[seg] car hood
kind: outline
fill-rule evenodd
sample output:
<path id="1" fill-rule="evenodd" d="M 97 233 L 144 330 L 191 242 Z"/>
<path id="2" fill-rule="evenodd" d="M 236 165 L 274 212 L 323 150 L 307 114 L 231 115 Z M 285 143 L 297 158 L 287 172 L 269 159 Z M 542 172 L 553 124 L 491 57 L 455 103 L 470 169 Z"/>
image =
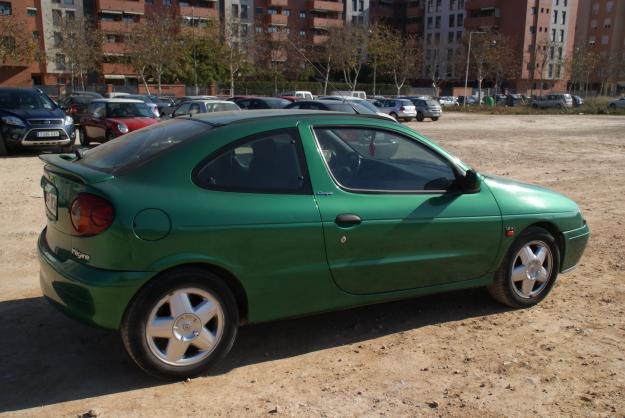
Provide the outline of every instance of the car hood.
<path id="1" fill-rule="evenodd" d="M 135 118 L 109 118 L 108 121 L 114 124 L 123 124 L 127 126 L 130 132 L 131 131 L 135 130 L 158 123 L 157 119 L 145 117 L 137 117 Z"/>
<path id="2" fill-rule="evenodd" d="M 579 212 L 579 207 L 574 201 L 558 193 L 542 187 L 517 181 L 512 180 L 502 177 L 490 175 L 484 175 L 484 181 L 491 190 L 501 209 L 502 215 L 517 215 L 526 214 Z"/>
<path id="3" fill-rule="evenodd" d="M 8 115 L 17 117 L 24 120 L 31 119 L 63 119 L 65 115 L 63 111 L 58 108 L 50 110 L 44 109 L 27 110 L 19 109 L 6 109 L 2 108 L 0 111 L 3 115 Z"/>

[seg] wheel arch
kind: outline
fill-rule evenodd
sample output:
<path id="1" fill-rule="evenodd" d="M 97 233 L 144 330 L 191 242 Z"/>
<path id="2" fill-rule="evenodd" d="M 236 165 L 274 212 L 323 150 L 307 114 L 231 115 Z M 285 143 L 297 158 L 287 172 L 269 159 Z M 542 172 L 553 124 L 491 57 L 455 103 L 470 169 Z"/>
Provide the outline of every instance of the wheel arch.
<path id="1" fill-rule="evenodd" d="M 564 236 L 558 227 L 554 223 L 546 221 L 541 221 L 528 225 L 523 231 L 523 232 L 529 228 L 536 227 L 544 229 L 548 231 L 555 239 L 558 246 L 559 254 L 559 263 L 561 266 L 564 259 L 565 245 L 565 240 Z"/>
<path id="2" fill-rule="evenodd" d="M 239 322 L 243 324 L 247 323 L 249 310 L 247 293 L 240 281 L 234 274 L 225 268 L 209 262 L 187 262 L 167 267 L 160 271 L 148 280 L 138 289 L 126 308 L 126 312 L 139 293 L 150 283 L 157 279 L 162 275 L 177 270 L 188 268 L 193 268 L 206 271 L 213 274 L 221 279 L 226 285 L 232 293 L 235 299 L 239 313 Z"/>

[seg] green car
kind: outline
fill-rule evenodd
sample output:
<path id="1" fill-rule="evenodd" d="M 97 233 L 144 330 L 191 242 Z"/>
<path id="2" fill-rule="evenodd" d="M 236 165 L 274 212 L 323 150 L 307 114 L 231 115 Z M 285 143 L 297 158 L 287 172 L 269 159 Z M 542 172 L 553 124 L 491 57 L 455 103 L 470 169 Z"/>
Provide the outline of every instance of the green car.
<path id="1" fill-rule="evenodd" d="M 70 316 L 101 327 L 119 330 L 128 353 L 142 369 L 158 377 L 179 378 L 201 374 L 227 354 L 235 341 L 237 326 L 462 288 L 486 286 L 497 301 L 516 308 L 532 306 L 547 296 L 559 274 L 576 266 L 588 241 L 589 229 L 577 205 L 568 198 L 539 187 L 478 173 L 410 128 L 376 116 L 304 111 L 256 111 L 215 113 L 175 119 L 133 132 L 96 148 L 73 155 L 46 155 L 42 181 L 48 222 L 38 241 L 41 289 L 48 300 Z"/>

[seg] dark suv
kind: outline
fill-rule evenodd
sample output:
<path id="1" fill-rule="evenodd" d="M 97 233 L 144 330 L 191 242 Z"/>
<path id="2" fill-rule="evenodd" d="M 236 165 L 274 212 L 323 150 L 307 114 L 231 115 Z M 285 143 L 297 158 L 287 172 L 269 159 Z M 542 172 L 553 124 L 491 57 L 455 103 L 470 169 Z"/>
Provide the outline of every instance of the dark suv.
<path id="1" fill-rule="evenodd" d="M 0 88 L 0 155 L 5 155 L 12 150 L 20 148 L 41 148 L 60 147 L 62 152 L 71 152 L 75 139 L 75 129 L 73 119 L 65 114 L 61 108 L 45 94 L 36 89 L 16 88 Z"/>

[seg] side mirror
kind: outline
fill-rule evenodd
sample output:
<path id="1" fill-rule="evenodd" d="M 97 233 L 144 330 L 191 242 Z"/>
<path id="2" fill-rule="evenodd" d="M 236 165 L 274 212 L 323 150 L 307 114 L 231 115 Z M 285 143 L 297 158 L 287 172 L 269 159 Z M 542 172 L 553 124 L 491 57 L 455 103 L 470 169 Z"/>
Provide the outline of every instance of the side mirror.
<path id="1" fill-rule="evenodd" d="M 480 179 L 478 175 L 474 169 L 468 169 L 462 179 L 462 188 L 463 192 L 469 194 L 474 193 L 478 193 L 480 190 L 481 183 Z"/>

